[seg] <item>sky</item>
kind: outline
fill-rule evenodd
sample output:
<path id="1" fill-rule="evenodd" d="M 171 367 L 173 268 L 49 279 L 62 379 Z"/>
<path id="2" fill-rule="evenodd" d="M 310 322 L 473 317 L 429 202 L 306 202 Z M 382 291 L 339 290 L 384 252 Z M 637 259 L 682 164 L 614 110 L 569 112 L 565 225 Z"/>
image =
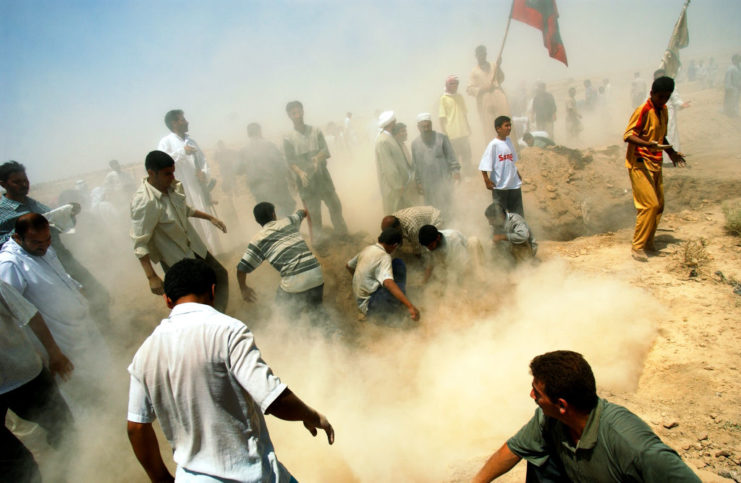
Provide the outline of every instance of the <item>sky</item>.
<path id="1" fill-rule="evenodd" d="M 299 98 L 305 105 L 307 123 L 340 122 L 348 110 L 369 118 L 375 110 L 395 109 L 400 117 L 412 121 L 417 112 L 433 109 L 448 73 L 460 73 L 465 87 L 476 44 L 486 44 L 493 59 L 501 44 L 510 4 L 506 1 L 234 1 L 75 1 L 0 0 L 0 55 L 5 65 L 0 80 L 0 161 L 13 159 L 25 164 L 32 182 L 65 178 L 105 168 L 109 159 L 118 159 L 124 164 L 140 162 L 167 132 L 162 120 L 166 111 L 181 107 L 190 122 L 191 135 L 205 148 L 222 139 L 235 148 L 244 142 L 247 122 L 261 122 L 265 136 L 276 140 L 291 126 L 284 114 L 285 102 Z M 569 60 L 568 67 L 548 57 L 539 30 L 513 21 L 501 63 L 510 87 L 521 81 L 597 78 L 635 68 L 644 68 L 647 76 L 660 59 L 682 5 L 682 0 L 620 1 L 558 0 L 560 29 Z M 723 67 L 729 52 L 741 51 L 741 32 L 737 27 L 741 4 L 736 0 L 697 0 L 689 6 L 690 47 L 682 51 L 682 59 L 716 54 Z"/>

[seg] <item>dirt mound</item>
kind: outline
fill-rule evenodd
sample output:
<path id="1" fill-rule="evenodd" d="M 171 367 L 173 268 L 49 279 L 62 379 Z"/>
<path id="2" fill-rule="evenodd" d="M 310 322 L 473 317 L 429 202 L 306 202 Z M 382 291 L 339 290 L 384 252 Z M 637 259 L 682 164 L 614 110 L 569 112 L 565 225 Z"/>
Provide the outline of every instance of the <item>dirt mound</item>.
<path id="1" fill-rule="evenodd" d="M 584 236 L 615 231 L 633 225 L 635 217 L 630 183 L 624 165 L 624 146 L 614 145 L 603 148 L 580 150 L 560 146 L 544 149 L 534 147 L 523 150 L 519 164 L 520 173 L 523 177 L 523 194 L 527 219 L 542 239 L 562 241 Z M 666 165 L 663 174 L 667 210 L 678 211 L 688 208 L 698 209 L 708 202 L 720 202 L 737 195 L 741 190 L 741 180 L 721 177 L 714 177 L 706 171 L 697 171 L 692 168 L 678 169 Z"/>

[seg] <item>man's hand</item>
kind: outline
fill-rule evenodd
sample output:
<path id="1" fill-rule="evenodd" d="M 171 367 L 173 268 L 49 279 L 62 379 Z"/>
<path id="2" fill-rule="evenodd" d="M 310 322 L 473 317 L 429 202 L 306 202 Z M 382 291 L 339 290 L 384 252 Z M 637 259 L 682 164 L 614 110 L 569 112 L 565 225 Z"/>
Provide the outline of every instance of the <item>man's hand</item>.
<path id="1" fill-rule="evenodd" d="M 686 161 L 682 153 L 681 153 L 674 151 L 673 152 L 669 152 L 667 153 L 672 161 L 673 165 L 676 167 L 686 167 Z"/>
<path id="2" fill-rule="evenodd" d="M 212 216 L 209 221 L 220 230 L 224 233 L 226 233 L 227 229 L 225 223 L 217 218 Z"/>
<path id="3" fill-rule="evenodd" d="M 659 147 L 659 143 L 656 141 L 651 141 L 647 143 L 646 147 L 650 149 L 652 151 L 661 151 L 663 150 Z"/>
<path id="4" fill-rule="evenodd" d="M 417 321 L 420 319 L 420 312 L 416 307 L 412 305 L 413 306 L 408 307 L 409 314 L 411 319 Z"/>
<path id="5" fill-rule="evenodd" d="M 196 152 L 196 148 L 193 146 L 187 143 L 186 143 L 184 147 L 184 150 L 187 155 L 188 155 L 192 154 Z"/>
<path id="6" fill-rule="evenodd" d="M 256 292 L 251 288 L 245 285 L 246 286 L 240 287 L 240 289 L 241 295 L 244 301 L 249 302 L 255 302 L 256 300 Z"/>
<path id="7" fill-rule="evenodd" d="M 164 288 L 162 279 L 158 275 L 154 274 L 148 278 L 150 289 L 151 292 L 156 295 L 164 295 Z"/>
<path id="8" fill-rule="evenodd" d="M 305 187 L 309 185 L 309 178 L 306 172 L 298 168 L 296 168 L 296 173 L 298 174 L 301 184 Z"/>
<path id="9" fill-rule="evenodd" d="M 494 188 L 494 184 L 490 179 L 486 179 L 485 182 L 486 188 L 489 190 L 493 190 Z"/>
<path id="10" fill-rule="evenodd" d="M 304 420 L 303 424 L 306 428 L 313 436 L 317 436 L 317 428 L 324 430 L 327 435 L 328 443 L 331 445 L 334 441 L 334 432 L 333 428 L 325 416 L 318 413 L 318 420 L 316 426 L 311 420 Z"/>
<path id="11" fill-rule="evenodd" d="M 80 213 L 81 209 L 81 205 L 80 204 L 75 202 L 71 202 L 72 208 L 71 214 L 74 216 Z"/>
<path id="12" fill-rule="evenodd" d="M 204 171 L 202 170 L 197 170 L 196 173 L 197 178 L 200 183 L 205 183 L 206 181 L 206 175 Z"/>
<path id="13" fill-rule="evenodd" d="M 49 371 L 53 376 L 57 375 L 64 381 L 68 380 L 74 368 L 74 366 L 70 360 L 60 351 L 55 351 L 57 352 L 49 354 Z"/>

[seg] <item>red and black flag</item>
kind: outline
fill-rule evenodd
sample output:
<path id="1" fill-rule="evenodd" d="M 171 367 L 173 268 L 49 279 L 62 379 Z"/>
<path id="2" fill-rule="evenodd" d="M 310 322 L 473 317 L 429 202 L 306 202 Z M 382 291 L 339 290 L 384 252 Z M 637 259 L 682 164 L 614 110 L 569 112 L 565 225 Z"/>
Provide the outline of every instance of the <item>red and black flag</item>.
<path id="1" fill-rule="evenodd" d="M 558 60 L 568 65 L 565 49 L 560 34 L 558 23 L 558 12 L 555 0 L 513 0 L 513 4 L 511 14 L 511 18 L 525 23 L 542 31 L 544 45 L 548 50 L 550 57 Z"/>

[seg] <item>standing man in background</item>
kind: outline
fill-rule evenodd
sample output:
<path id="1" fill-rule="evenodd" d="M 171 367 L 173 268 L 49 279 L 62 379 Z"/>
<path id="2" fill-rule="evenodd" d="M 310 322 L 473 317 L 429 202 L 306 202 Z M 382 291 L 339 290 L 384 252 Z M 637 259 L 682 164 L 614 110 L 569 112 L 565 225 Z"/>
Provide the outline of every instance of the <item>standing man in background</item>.
<path id="1" fill-rule="evenodd" d="M 510 114 L 508 101 L 501 86 L 505 76 L 499 66 L 500 58 L 496 64 L 487 60 L 487 48 L 480 44 L 475 50 L 477 64 L 471 71 L 469 85 L 466 90 L 468 94 L 476 98 L 477 106 L 484 134 L 484 139 L 489 140 L 495 137 L 494 121 L 498 116 Z"/>
<path id="2" fill-rule="evenodd" d="M 196 142 L 188 135 L 189 125 L 182 110 L 177 109 L 167 112 L 164 121 L 171 133 L 160 140 L 157 149 L 170 155 L 174 160 L 178 170 L 178 178 L 191 205 L 202 212 L 215 216 L 216 214 L 213 201 L 211 197 L 211 193 L 216 181 L 210 178 L 209 169 L 205 156 Z M 204 222 L 196 222 L 194 226 L 206 243 L 212 253 L 220 251 L 220 245 L 212 227 Z"/>
<path id="3" fill-rule="evenodd" d="M 666 105 L 674 91 L 674 80 L 668 77 L 658 77 L 653 83 L 649 98 L 634 111 L 624 134 L 624 141 L 628 143 L 625 165 L 628 171 L 631 182 L 635 207 L 637 211 L 636 222 L 632 243 L 632 257 L 639 262 L 647 262 L 647 252 L 655 252 L 654 236 L 664 208 L 664 197 L 662 171 L 663 151 L 667 152 L 675 166 L 685 167 L 685 159 L 669 145 L 666 137 L 668 121 L 668 111 Z"/>
<path id="4" fill-rule="evenodd" d="M 467 117 L 467 110 L 465 101 L 462 95 L 458 93 L 459 79 L 458 75 L 451 75 L 446 79 L 445 86 L 445 91 L 441 97 L 439 103 L 439 116 L 440 128 L 443 134 L 447 135 L 457 156 L 458 160 L 464 171 L 464 176 L 471 168 L 471 161 L 472 157 L 470 143 L 471 130 Z"/>
<path id="5" fill-rule="evenodd" d="M 452 211 L 452 199 L 453 183 L 460 181 L 460 167 L 451 143 L 446 135 L 436 132 L 432 128 L 431 114 L 427 113 L 420 113 L 417 118 L 420 135 L 412 142 L 412 157 L 417 187 L 423 194 L 425 204 L 433 206 L 441 210 L 449 219 Z"/>
<path id="6" fill-rule="evenodd" d="M 533 109 L 535 116 L 536 129 L 540 131 L 544 131 L 548 133 L 548 137 L 554 139 L 554 124 L 556 117 L 557 107 L 553 95 L 546 90 L 546 86 L 544 82 L 538 82 L 535 95 L 533 99 Z"/>
<path id="7" fill-rule="evenodd" d="M 375 155 L 378 180 L 382 198 L 384 213 L 390 213 L 413 205 L 410 190 L 412 186 L 413 176 L 412 162 L 405 153 L 403 142 L 398 140 L 394 135 L 396 123 L 396 118 L 393 111 L 385 111 L 379 115 L 378 125 L 380 129 L 375 142 Z"/>
<path id="8" fill-rule="evenodd" d="M 293 130 L 287 134 L 284 140 L 284 152 L 289 168 L 297 175 L 299 195 L 305 204 L 308 212 L 309 220 L 316 236 L 321 239 L 323 227 L 322 222 L 321 204 L 323 201 L 329 212 L 335 234 L 341 236 L 347 236 L 348 230 L 342 212 L 342 207 L 330 174 L 327 167 L 327 161 L 331 156 L 323 133 L 318 128 L 304 124 L 304 110 L 301 101 L 292 101 L 286 104 L 286 112 L 293 124 Z"/>

